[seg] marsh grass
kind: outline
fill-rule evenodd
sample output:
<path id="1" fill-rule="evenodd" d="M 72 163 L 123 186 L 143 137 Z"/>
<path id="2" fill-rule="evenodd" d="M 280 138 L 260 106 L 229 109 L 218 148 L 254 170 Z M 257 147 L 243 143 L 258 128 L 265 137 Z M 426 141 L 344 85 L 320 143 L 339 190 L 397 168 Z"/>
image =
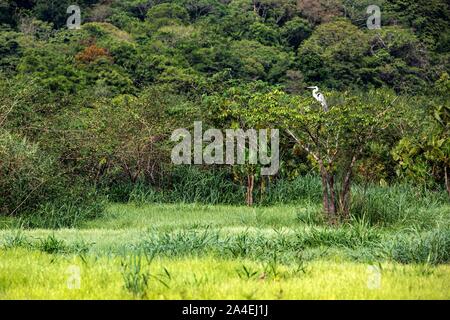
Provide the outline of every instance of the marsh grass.
<path id="1" fill-rule="evenodd" d="M 7 297 L 59 297 L 104 298 L 108 296 L 127 299 L 196 298 L 238 298 L 243 299 L 276 298 L 385 297 L 448 297 L 438 291 L 446 288 L 442 280 L 449 276 L 448 266 L 450 247 L 450 228 L 444 212 L 435 213 L 435 223 L 429 226 L 416 224 L 414 220 L 404 220 L 405 224 L 373 225 L 366 217 L 355 217 L 338 226 L 330 226 L 313 217 L 315 206 L 305 207 L 294 205 L 255 208 L 190 204 L 125 205 L 114 204 L 104 216 L 84 223 L 82 229 L 66 229 L 50 230 L 34 229 L 0 230 L 0 295 Z M 64 277 L 56 275 L 65 272 L 65 262 L 72 264 L 78 260 L 83 270 L 83 287 L 79 293 L 56 289 L 51 292 L 44 290 L 48 283 L 39 283 L 40 276 L 45 269 L 53 274 L 47 279 L 55 289 L 65 283 Z M 383 264 L 383 291 L 378 294 L 365 290 L 367 265 Z M 39 261 L 39 270 L 29 263 L 30 259 Z M 15 281 L 1 276 L 5 274 L 14 274 Z"/>
<path id="2" fill-rule="evenodd" d="M 25 248 L 29 247 L 31 245 L 27 238 L 25 234 L 21 229 L 17 229 L 17 230 L 11 232 L 11 233 L 7 234 L 4 236 L 3 247 L 4 249 L 21 248 L 19 247 Z"/>
<path id="3" fill-rule="evenodd" d="M 57 237 L 54 232 L 47 235 L 47 236 L 34 239 L 27 237 L 25 232 L 19 229 L 5 235 L 3 239 L 1 248 L 5 250 L 20 248 L 31 250 L 35 250 L 51 254 L 65 254 L 86 255 L 94 244 L 95 243 L 89 243 L 81 239 L 70 243 Z"/>
<path id="4" fill-rule="evenodd" d="M 132 267 L 130 260 L 124 259 L 129 265 L 127 269 L 130 288 L 137 287 L 130 290 L 125 287 L 122 262 L 122 257 L 88 257 L 84 263 L 79 257 L 72 259 L 55 259 L 55 255 L 20 249 L 0 250 L 0 298 L 8 299 L 140 299 L 144 291 L 144 298 L 153 299 L 301 299 L 449 299 L 450 284 L 447 280 L 450 270 L 448 265 L 406 265 L 387 263 L 382 263 L 382 287 L 378 290 L 369 290 L 367 286 L 367 264 L 328 260 L 313 261 L 306 263 L 307 273 L 296 272 L 296 265 L 288 266 L 279 263 L 276 267 L 276 277 L 266 275 L 264 263 L 241 259 L 232 260 L 207 256 L 197 259 L 187 258 L 155 258 L 152 262 L 150 270 L 146 268 L 145 257 L 141 258 L 141 269 Z M 81 267 L 82 280 L 80 290 L 67 290 L 66 277 L 67 267 L 74 264 Z M 156 272 L 164 275 L 164 269 L 169 270 L 170 280 L 167 275 L 163 278 L 170 286 L 152 280 L 152 274 Z M 239 276 L 237 272 L 244 264 L 249 273 L 258 272 L 257 276 Z M 147 272 L 151 273 L 146 288 L 141 276 Z"/>
<path id="5" fill-rule="evenodd" d="M 362 219 L 366 221 L 371 225 L 394 226 L 407 226 L 414 225 L 423 229 L 436 226 L 436 222 L 449 218 L 450 214 L 450 209 L 448 205 L 448 197 L 443 190 L 438 191 L 434 190 L 430 190 L 423 187 L 416 187 L 406 184 L 398 184 L 387 187 L 371 186 L 365 189 L 360 186 L 355 186 L 353 191 L 352 206 L 352 215 L 354 219 Z"/>
<path id="6" fill-rule="evenodd" d="M 104 212 L 107 206 L 106 198 L 101 195 L 96 194 L 96 191 L 90 190 L 86 190 L 86 196 L 77 198 L 77 195 L 66 195 L 66 198 L 58 199 L 52 202 L 48 202 L 40 205 L 38 209 L 28 214 L 21 215 L 16 221 L 16 225 L 20 225 L 23 228 L 39 228 L 58 229 L 70 227 L 73 228 L 79 226 L 86 221 L 100 217 Z"/>
<path id="7" fill-rule="evenodd" d="M 394 237 L 388 245 L 388 254 L 392 260 L 406 264 L 410 263 L 419 264 L 430 264 L 434 265 L 448 263 L 450 262 L 450 230 L 434 230 L 423 233 L 414 232 L 414 233 Z"/>
<path id="8" fill-rule="evenodd" d="M 366 262 L 375 261 L 394 261 L 407 264 L 427 263 L 435 265 L 449 262 L 450 242 L 450 231 L 448 227 L 427 231 L 412 228 L 395 230 L 371 226 L 367 223 L 357 220 L 338 227 L 312 225 L 300 225 L 293 228 L 284 227 L 266 228 L 244 227 L 197 227 L 163 230 L 156 228 L 125 233 L 117 240 L 113 237 L 98 245 L 90 240 L 101 237 L 97 230 L 83 232 L 84 236 L 66 237 L 64 231 L 38 232 L 39 236 L 29 231 L 14 231 L 5 233 L 0 239 L 3 250 L 22 248 L 54 254 L 71 255 L 85 255 L 92 251 L 98 254 L 112 254 L 126 257 L 131 253 L 143 254 L 149 261 L 156 257 L 170 258 L 214 256 L 230 259 L 248 259 L 253 261 L 266 262 L 275 259 L 278 263 L 288 265 L 300 265 L 305 261 L 309 261 L 336 256 L 353 261 Z"/>
<path id="9" fill-rule="evenodd" d="M 47 237 L 39 240 L 35 246 L 38 250 L 51 254 L 63 253 L 67 252 L 67 247 L 64 241 L 56 238 L 54 235 L 50 235 Z"/>
<path id="10" fill-rule="evenodd" d="M 148 270 L 148 266 L 144 264 L 142 256 L 138 254 L 133 254 L 126 260 L 121 260 L 122 274 L 124 284 L 124 288 L 136 297 L 141 299 L 145 298 L 148 285 L 150 277 L 150 274 Z"/>
<path id="11" fill-rule="evenodd" d="M 352 189 L 351 218 L 363 221 L 373 226 L 397 226 L 414 225 L 423 229 L 435 224 L 443 218 L 450 219 L 450 209 L 448 205 L 448 196 L 444 190 L 433 190 L 420 186 L 415 186 L 405 183 L 399 183 L 388 186 L 354 184 Z M 180 172 L 174 175 L 174 179 L 171 184 L 159 189 L 143 184 L 137 184 L 134 188 L 130 188 L 128 202 L 138 205 L 171 203 L 213 205 L 243 205 L 245 197 L 245 187 L 237 185 L 230 181 L 227 171 L 220 170 L 214 171 L 204 171 L 194 167 L 179 168 Z M 298 214 L 299 222 L 323 224 L 326 220 L 321 211 L 321 198 L 322 190 L 320 178 L 312 173 L 291 180 L 281 179 L 271 182 L 265 189 L 264 194 L 256 187 L 254 197 L 256 206 L 261 207 L 295 205 L 303 207 L 304 211 Z"/>

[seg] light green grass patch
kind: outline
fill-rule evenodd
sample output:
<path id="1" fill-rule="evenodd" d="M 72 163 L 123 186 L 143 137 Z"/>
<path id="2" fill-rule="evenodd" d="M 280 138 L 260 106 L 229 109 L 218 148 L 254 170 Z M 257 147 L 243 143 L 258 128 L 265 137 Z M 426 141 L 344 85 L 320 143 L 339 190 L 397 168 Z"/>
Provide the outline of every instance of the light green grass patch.
<path id="1" fill-rule="evenodd" d="M 149 262 L 143 260 L 142 272 L 149 274 L 149 280 L 142 295 L 136 296 L 125 289 L 124 282 L 122 261 L 127 258 L 108 257 L 82 259 L 76 256 L 56 256 L 35 251 L 31 252 L 23 249 L 0 250 L 0 299 L 187 299 L 450 299 L 450 266 L 444 265 L 435 267 L 417 266 L 406 266 L 388 263 L 381 265 L 381 275 L 379 287 L 371 288 L 369 284 L 371 275 L 366 264 L 330 261 L 316 261 L 308 263 L 303 270 L 298 270 L 294 267 L 278 266 L 276 273 L 270 273 L 264 264 L 240 259 L 226 260 L 209 257 L 172 259 L 159 259 Z M 68 284 L 73 266 L 80 268 L 80 289 L 69 289 Z M 255 275 L 247 277 L 243 272 L 243 266 Z"/>

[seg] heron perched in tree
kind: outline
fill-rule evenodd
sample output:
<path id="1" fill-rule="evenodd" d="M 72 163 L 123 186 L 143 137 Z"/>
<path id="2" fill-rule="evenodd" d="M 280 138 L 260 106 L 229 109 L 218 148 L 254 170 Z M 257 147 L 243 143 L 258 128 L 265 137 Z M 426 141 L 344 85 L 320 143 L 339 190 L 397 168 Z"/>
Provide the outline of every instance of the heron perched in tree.
<path id="1" fill-rule="evenodd" d="M 308 89 L 313 89 L 313 96 L 322 106 L 324 111 L 328 113 L 329 109 L 325 98 L 323 94 L 320 92 L 318 87 L 316 86 L 312 86 L 314 87 L 308 87 Z"/>

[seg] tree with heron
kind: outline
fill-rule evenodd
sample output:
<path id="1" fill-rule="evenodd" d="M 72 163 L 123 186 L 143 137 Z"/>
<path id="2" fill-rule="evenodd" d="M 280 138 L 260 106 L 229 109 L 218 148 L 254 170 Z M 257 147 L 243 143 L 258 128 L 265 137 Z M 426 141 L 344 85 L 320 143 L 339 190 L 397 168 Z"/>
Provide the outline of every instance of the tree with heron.
<path id="1" fill-rule="evenodd" d="M 302 96 L 292 95 L 277 89 L 256 92 L 246 91 L 247 88 L 232 88 L 220 99 L 214 101 L 219 107 L 228 109 L 233 106 L 232 111 L 239 120 L 245 123 L 250 127 L 261 127 L 284 130 L 295 144 L 308 154 L 308 158 L 321 176 L 323 210 L 331 224 L 335 224 L 350 218 L 351 200 L 351 192 L 354 172 L 358 162 L 370 147 L 371 143 L 383 140 L 387 127 L 391 130 L 396 130 L 396 114 L 406 106 L 392 92 L 383 90 L 372 90 L 368 92 L 330 92 L 330 97 L 335 102 L 332 109 L 328 108 L 324 95 L 320 92 L 318 87 L 310 87 L 313 91 L 313 96 L 306 98 Z M 323 109 L 312 107 L 317 101 L 321 103 Z"/>
<path id="2" fill-rule="evenodd" d="M 315 100 L 317 100 L 322 106 L 324 111 L 327 112 L 329 111 L 328 105 L 324 95 L 322 94 L 317 86 L 310 86 L 312 87 L 307 87 L 307 89 L 313 89 L 312 94 Z"/>

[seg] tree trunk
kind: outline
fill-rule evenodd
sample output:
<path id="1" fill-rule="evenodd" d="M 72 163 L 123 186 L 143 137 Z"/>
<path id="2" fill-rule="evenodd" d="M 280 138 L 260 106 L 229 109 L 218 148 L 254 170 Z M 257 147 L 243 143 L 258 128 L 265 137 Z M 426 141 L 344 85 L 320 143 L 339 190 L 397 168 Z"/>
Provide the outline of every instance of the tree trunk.
<path id="1" fill-rule="evenodd" d="M 351 183 L 353 172 L 353 167 L 354 167 L 356 163 L 357 157 L 358 156 L 354 155 L 348 167 L 343 179 L 341 193 L 339 197 L 339 213 L 343 215 L 344 218 L 349 218 L 350 212 L 351 190 Z"/>
<path id="2" fill-rule="evenodd" d="M 339 201 L 339 210 L 343 215 L 346 218 L 348 218 L 350 213 L 350 205 L 351 187 L 352 169 L 350 169 L 347 173 L 343 181 L 343 183 Z"/>
<path id="3" fill-rule="evenodd" d="M 328 218 L 330 223 L 334 224 L 337 222 L 336 217 L 336 195 L 334 187 L 334 176 L 331 174 L 321 165 L 321 174 L 323 194 L 323 203 L 324 211 Z"/>
<path id="4" fill-rule="evenodd" d="M 330 208 L 329 204 L 330 200 L 329 201 L 328 186 L 328 175 L 325 169 L 326 168 L 321 167 L 321 177 L 323 196 L 323 207 L 324 211 L 328 216 L 330 212 Z"/>
<path id="5" fill-rule="evenodd" d="M 335 185 L 334 176 L 331 174 L 329 174 L 328 180 L 330 197 L 329 206 L 330 209 L 329 216 L 331 223 L 334 224 L 338 221 L 336 221 L 337 215 L 336 198 Z"/>
<path id="6" fill-rule="evenodd" d="M 261 178 L 260 187 L 260 203 L 263 203 L 265 191 L 266 189 L 265 178 L 263 177 Z M 267 178 L 268 180 L 268 177 Z"/>
<path id="7" fill-rule="evenodd" d="M 450 198 L 450 180 L 448 176 L 448 170 L 446 165 L 444 164 L 445 167 L 444 168 L 445 183 L 447 192 Z"/>
<path id="8" fill-rule="evenodd" d="M 248 206 L 253 206 L 253 199 L 254 181 L 254 175 L 248 175 L 247 194 L 247 201 L 246 201 Z"/>

